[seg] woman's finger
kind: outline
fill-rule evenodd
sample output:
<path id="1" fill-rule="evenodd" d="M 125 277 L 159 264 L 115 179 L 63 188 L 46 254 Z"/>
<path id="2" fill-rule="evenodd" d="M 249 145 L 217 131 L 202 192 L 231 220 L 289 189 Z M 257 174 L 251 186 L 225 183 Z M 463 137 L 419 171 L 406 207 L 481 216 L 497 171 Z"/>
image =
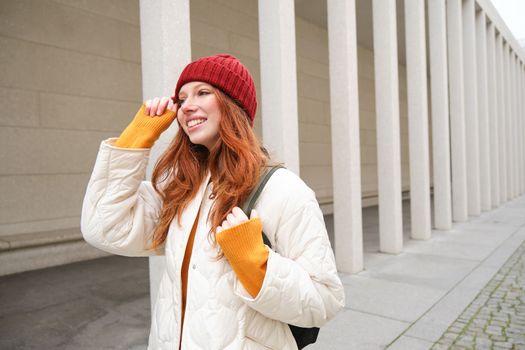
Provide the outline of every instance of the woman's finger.
<path id="1" fill-rule="evenodd" d="M 238 220 L 238 221 L 243 222 L 248 220 L 248 218 L 241 208 L 237 207 L 235 207 L 232 209 L 232 213 L 235 215 Z"/>
<path id="2" fill-rule="evenodd" d="M 146 100 L 144 104 L 145 106 L 145 114 L 148 115 L 149 115 L 151 107 L 152 100 Z"/>
<path id="3" fill-rule="evenodd" d="M 228 229 L 232 226 L 227 222 L 229 221 L 224 220 L 226 221 L 223 221 L 222 225 L 221 225 L 224 230 Z"/>
<path id="4" fill-rule="evenodd" d="M 178 111 L 178 106 L 175 102 L 169 109 L 172 111 L 177 113 Z"/>
<path id="5" fill-rule="evenodd" d="M 236 217 L 231 213 L 229 214 L 228 214 L 226 219 L 227 219 L 228 222 L 232 227 L 237 225 L 239 223 Z"/>
<path id="6" fill-rule="evenodd" d="M 152 102 L 150 110 L 149 116 L 154 116 L 156 113 L 160 99 L 157 97 L 155 97 Z"/>
<path id="7" fill-rule="evenodd" d="M 167 107 L 169 102 L 169 98 L 168 97 L 164 97 L 161 99 L 156 112 L 157 115 L 163 115 Z"/>
<path id="8" fill-rule="evenodd" d="M 216 229 L 216 233 L 218 233 L 222 231 L 224 229 L 220 226 L 219 225 Z"/>
<path id="9" fill-rule="evenodd" d="M 258 214 L 255 209 L 252 209 L 250 216 L 250 219 L 257 218 L 259 217 Z"/>

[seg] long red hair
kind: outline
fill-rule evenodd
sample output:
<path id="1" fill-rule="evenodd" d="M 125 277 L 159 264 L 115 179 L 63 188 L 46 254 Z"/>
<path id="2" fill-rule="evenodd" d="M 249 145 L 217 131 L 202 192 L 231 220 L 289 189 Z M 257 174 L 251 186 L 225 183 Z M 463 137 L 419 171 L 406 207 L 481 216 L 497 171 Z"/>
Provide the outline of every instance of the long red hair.
<path id="1" fill-rule="evenodd" d="M 183 212 L 194 197 L 209 171 L 213 185 L 212 197 L 214 201 L 208 219 L 211 223 L 210 237 L 215 241 L 215 228 L 220 226 L 234 207 L 242 205 L 255 186 L 264 166 L 269 162 L 269 157 L 251 127 L 246 112 L 229 97 L 220 90 L 215 88 L 212 92 L 216 95 L 221 115 L 221 120 L 219 126 L 219 139 L 210 150 L 201 145 L 193 144 L 179 125 L 179 130 L 170 145 L 157 162 L 152 177 L 152 183 L 155 190 L 161 197 L 163 201 L 159 222 L 153 233 L 151 249 L 156 249 L 165 243 L 171 221 L 176 218 L 179 224 Z"/>

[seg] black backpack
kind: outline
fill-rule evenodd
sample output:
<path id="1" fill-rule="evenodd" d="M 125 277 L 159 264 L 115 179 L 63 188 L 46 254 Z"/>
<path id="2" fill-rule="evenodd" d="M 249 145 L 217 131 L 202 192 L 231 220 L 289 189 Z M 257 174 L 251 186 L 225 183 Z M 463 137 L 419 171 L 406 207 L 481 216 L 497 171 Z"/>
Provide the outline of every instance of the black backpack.
<path id="1" fill-rule="evenodd" d="M 268 180 L 277 169 L 285 167 L 279 165 L 271 167 L 267 167 L 259 179 L 257 184 L 245 202 L 243 208 L 244 213 L 249 217 L 252 210 L 259 196 Z M 311 328 L 303 328 L 288 324 L 290 329 L 296 342 L 298 349 L 302 349 L 308 345 L 316 342 L 320 328 L 315 327 Z M 271 248 L 272 246 L 267 236 L 262 232 L 264 243 Z"/>

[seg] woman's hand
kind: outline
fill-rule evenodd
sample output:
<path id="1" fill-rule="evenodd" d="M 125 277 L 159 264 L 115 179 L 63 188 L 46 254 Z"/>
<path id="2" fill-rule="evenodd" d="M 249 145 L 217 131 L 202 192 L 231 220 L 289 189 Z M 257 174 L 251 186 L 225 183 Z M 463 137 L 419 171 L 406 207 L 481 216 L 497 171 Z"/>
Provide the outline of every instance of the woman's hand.
<path id="1" fill-rule="evenodd" d="M 167 108 L 169 103 L 170 98 L 166 97 L 159 98 L 158 96 L 153 99 L 147 100 L 144 102 L 145 108 L 145 114 L 151 116 L 159 116 L 163 114 L 168 109 L 174 112 L 177 112 L 177 104 L 173 104 L 172 108 Z"/>
<path id="2" fill-rule="evenodd" d="M 255 210 L 252 210 L 249 221 L 244 212 L 238 207 L 234 207 L 231 212 L 216 230 L 216 239 L 226 258 L 240 281 L 244 287 L 254 299 L 257 295 L 262 287 L 266 272 L 269 251 L 264 243 L 262 231 L 262 224 Z"/>
<path id="3" fill-rule="evenodd" d="M 241 224 L 249 220 L 245 213 L 238 207 L 234 207 L 231 212 L 231 213 L 227 215 L 226 220 L 223 221 L 222 225 L 217 227 L 216 232 L 217 233 L 230 228 Z M 253 209 L 250 216 L 250 219 L 257 218 L 258 216 L 257 212 Z"/>
<path id="4" fill-rule="evenodd" d="M 173 104 L 172 108 L 168 108 L 169 98 L 165 96 L 161 98 L 157 97 L 153 99 L 145 101 L 142 105 L 132 121 L 122 133 L 114 144 L 116 147 L 129 148 L 151 148 L 155 142 L 160 136 L 171 124 L 176 119 L 177 109 L 177 104 Z"/>

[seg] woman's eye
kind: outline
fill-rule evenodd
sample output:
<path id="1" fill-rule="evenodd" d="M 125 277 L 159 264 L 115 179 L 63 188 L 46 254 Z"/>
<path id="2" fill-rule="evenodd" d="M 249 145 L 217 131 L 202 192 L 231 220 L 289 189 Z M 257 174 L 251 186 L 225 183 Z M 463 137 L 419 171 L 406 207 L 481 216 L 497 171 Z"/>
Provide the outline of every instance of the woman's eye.
<path id="1" fill-rule="evenodd" d="M 200 90 L 199 93 L 199 95 L 206 95 L 210 93 L 206 90 Z"/>
<path id="2" fill-rule="evenodd" d="M 185 100 L 180 98 L 177 100 L 177 105 L 179 106 L 183 104 Z"/>

